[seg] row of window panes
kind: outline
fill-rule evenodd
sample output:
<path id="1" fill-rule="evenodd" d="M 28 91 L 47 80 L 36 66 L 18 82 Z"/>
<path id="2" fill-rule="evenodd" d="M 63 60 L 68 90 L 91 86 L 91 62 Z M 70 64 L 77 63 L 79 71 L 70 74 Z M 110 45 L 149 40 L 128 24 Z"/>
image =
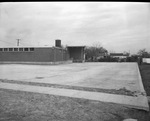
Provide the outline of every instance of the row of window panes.
<path id="1" fill-rule="evenodd" d="M 34 48 L 0 48 L 0 51 L 6 51 L 4 52 L 11 51 L 34 51 Z"/>

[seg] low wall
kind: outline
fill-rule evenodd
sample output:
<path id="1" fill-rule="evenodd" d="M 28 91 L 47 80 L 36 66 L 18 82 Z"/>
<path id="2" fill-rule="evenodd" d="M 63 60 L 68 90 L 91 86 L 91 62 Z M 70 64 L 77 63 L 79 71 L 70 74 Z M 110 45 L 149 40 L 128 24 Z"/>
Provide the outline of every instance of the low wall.
<path id="1" fill-rule="evenodd" d="M 150 65 L 150 58 L 143 58 L 143 63 L 149 63 Z"/>
<path id="2" fill-rule="evenodd" d="M 65 64 L 69 64 L 73 62 L 72 60 L 66 60 L 68 61 L 64 61 L 50 62 L 21 62 L 7 61 L 1 61 L 0 64 L 25 64 L 38 65 L 52 65 Z"/>

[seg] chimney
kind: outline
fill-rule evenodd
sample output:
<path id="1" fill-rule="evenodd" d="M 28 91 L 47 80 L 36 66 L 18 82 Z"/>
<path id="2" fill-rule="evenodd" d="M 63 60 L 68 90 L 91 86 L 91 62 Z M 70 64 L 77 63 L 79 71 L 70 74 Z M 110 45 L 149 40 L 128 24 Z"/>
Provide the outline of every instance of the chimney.
<path id="1" fill-rule="evenodd" d="M 60 39 L 56 39 L 55 42 L 55 47 L 61 47 L 61 40 Z"/>

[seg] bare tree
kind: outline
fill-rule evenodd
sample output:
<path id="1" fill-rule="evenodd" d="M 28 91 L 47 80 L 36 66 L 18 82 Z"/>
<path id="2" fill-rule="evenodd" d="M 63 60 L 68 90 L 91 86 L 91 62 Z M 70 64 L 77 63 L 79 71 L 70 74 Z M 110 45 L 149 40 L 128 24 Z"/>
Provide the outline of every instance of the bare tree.
<path id="1" fill-rule="evenodd" d="M 147 58 L 150 57 L 150 52 L 146 52 L 148 51 L 145 49 L 140 49 L 137 53 L 139 56 Z"/>
<path id="2" fill-rule="evenodd" d="M 104 47 L 103 48 L 99 42 L 95 42 L 95 43 L 92 44 L 94 45 L 87 47 L 86 47 L 85 51 L 86 55 L 86 59 L 93 58 L 91 59 L 96 58 L 102 53 L 103 53 L 103 54 L 108 52 Z"/>

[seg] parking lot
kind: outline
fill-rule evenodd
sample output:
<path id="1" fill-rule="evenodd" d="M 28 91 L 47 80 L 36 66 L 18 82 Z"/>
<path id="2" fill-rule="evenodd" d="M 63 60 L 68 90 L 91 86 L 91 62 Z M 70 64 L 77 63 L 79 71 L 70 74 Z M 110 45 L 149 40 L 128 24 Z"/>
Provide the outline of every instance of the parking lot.
<path id="1" fill-rule="evenodd" d="M 72 63 L 74 64 L 54 65 L 26 65 L 8 64 L 0 65 L 0 70 L 1 68 L 0 75 L 0 79 L 9 80 L 14 81 L 12 80 L 27 82 L 32 82 L 45 83 L 54 84 L 67 85 L 83 87 L 97 88 L 108 89 L 114 89 L 118 90 L 123 88 L 129 90 L 129 91 L 144 92 L 144 90 L 142 86 L 138 68 L 136 63 Z"/>

